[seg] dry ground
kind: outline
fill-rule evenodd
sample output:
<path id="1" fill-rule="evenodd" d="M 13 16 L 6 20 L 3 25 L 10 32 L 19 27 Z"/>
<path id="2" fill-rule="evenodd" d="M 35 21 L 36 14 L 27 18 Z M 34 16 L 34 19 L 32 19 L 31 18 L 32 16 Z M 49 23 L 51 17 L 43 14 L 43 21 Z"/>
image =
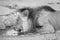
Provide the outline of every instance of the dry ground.
<path id="1" fill-rule="evenodd" d="M 40 33 L 36 34 L 30 34 L 17 36 L 13 37 L 14 36 L 0 36 L 0 40 L 60 40 L 60 32 L 57 32 L 53 34 L 38 34 Z"/>

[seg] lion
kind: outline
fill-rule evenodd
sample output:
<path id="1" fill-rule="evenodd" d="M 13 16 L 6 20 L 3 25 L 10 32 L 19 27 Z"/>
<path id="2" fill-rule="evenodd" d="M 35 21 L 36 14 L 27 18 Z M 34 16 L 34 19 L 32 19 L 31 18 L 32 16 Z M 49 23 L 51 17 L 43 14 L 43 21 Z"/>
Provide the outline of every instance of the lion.
<path id="1" fill-rule="evenodd" d="M 49 6 L 43 6 L 35 8 L 33 8 L 30 12 L 29 10 L 31 9 L 27 10 L 29 9 L 25 9 L 23 12 L 23 9 L 21 13 L 21 10 L 17 12 L 19 18 L 20 18 L 17 26 L 15 26 L 15 30 L 20 30 L 19 34 L 22 33 L 28 33 L 32 32 L 32 33 L 36 32 L 41 33 L 54 33 L 59 30 L 60 30 L 60 21 L 59 16 L 60 18 L 60 12 L 59 14 L 60 11 L 55 10 Z M 21 23 L 21 24 L 20 25 L 20 23 Z"/>

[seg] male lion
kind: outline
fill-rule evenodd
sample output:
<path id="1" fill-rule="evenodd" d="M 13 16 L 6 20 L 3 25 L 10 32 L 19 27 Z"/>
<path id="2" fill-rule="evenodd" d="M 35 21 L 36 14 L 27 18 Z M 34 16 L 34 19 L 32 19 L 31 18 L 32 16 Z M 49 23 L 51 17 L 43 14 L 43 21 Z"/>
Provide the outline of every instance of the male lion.
<path id="1" fill-rule="evenodd" d="M 15 30 L 23 29 L 22 30 L 20 30 L 20 34 L 22 31 L 23 33 L 29 33 L 29 32 L 40 32 L 40 33 L 54 33 L 55 31 L 60 30 L 60 20 L 59 17 L 60 17 L 60 13 L 59 13 L 60 11 L 57 11 L 52 8 L 50 6 L 42 6 L 37 8 L 31 8 L 31 9 L 28 8 L 26 8 L 22 10 L 21 8 L 20 11 L 17 12 L 19 15 L 18 15 L 20 19 L 19 18 L 18 25 L 15 26 Z M 29 11 L 29 10 L 31 10 Z M 21 28 L 21 27 L 23 27 Z M 29 9 L 29 10 L 28 9 Z M 32 10 L 31 9 L 32 9 Z"/>

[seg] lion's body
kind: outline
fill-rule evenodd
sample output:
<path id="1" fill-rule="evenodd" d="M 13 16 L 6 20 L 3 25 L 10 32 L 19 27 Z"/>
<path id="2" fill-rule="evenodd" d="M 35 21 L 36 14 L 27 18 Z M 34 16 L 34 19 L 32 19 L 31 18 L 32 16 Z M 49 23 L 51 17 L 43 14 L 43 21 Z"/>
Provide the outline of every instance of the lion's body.
<path id="1" fill-rule="evenodd" d="M 56 12 L 51 14 L 50 17 L 49 22 L 56 30 L 60 30 L 60 11 L 58 11 Z"/>
<path id="2" fill-rule="evenodd" d="M 56 31 L 60 30 L 60 11 L 53 12 L 45 11 L 41 11 L 40 14 L 43 13 L 43 15 L 39 17 L 38 22 L 39 24 L 43 26 L 42 31 L 45 31 L 46 33 L 50 32 L 54 33 Z M 48 28 L 47 29 L 47 27 L 48 27 Z M 40 31 L 41 31 L 41 30 L 40 29 Z"/>

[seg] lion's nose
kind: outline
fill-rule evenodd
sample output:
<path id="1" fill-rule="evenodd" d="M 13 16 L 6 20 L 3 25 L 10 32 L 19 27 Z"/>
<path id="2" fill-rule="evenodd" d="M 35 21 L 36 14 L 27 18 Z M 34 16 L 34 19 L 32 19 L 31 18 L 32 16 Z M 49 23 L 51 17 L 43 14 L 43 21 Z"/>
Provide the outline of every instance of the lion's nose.
<path id="1" fill-rule="evenodd" d="M 24 29 L 20 27 L 14 27 L 14 30 L 20 32 Z"/>
<path id="2" fill-rule="evenodd" d="M 19 32 L 20 32 L 23 30 L 21 29 L 16 30 Z"/>

